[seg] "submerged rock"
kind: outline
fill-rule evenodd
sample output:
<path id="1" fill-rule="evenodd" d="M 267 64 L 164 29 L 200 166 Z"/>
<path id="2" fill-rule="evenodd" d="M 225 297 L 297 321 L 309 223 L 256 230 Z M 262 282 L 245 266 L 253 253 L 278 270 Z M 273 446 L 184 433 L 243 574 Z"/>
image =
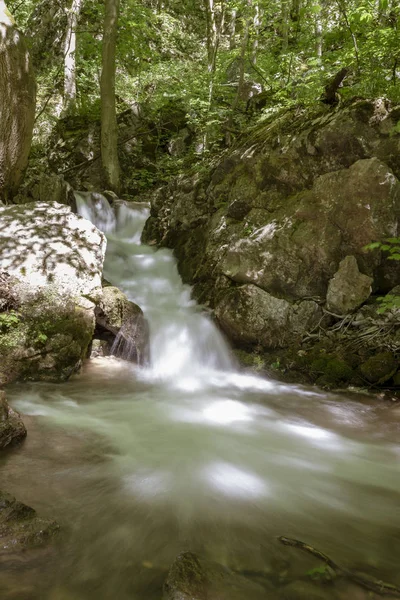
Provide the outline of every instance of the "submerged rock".
<path id="1" fill-rule="evenodd" d="M 190 552 L 186 552 L 179 555 L 170 568 L 164 587 L 163 600 L 272 600 L 277 597 L 276 592 L 232 571 L 223 565 L 202 559 Z"/>
<path id="2" fill-rule="evenodd" d="M 42 545 L 55 535 L 59 530 L 59 526 L 55 521 L 38 517 L 35 510 L 20 502 L 10 495 L 4 492 L 0 491 L 0 553 L 12 552 L 34 546 Z"/>
<path id="3" fill-rule="evenodd" d="M 27 433 L 26 429 L 19 414 L 10 407 L 7 401 L 5 392 L 0 389 L 0 450 L 10 445 L 20 442 L 26 437 Z"/>

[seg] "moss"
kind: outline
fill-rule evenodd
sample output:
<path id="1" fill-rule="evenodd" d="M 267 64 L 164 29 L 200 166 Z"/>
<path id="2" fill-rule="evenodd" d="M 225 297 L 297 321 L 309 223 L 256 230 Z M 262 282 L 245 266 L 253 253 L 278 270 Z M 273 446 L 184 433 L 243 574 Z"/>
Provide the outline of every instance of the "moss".
<path id="1" fill-rule="evenodd" d="M 380 352 L 370 358 L 362 364 L 360 369 L 363 376 L 368 382 L 380 385 L 388 381 L 396 372 L 399 366 L 399 362 L 391 352 Z"/>

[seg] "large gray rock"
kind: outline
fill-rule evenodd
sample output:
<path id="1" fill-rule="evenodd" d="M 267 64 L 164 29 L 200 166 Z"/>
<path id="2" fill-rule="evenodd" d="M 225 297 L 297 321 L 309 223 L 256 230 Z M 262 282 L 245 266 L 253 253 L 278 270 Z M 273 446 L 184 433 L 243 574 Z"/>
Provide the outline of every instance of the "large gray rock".
<path id="1" fill-rule="evenodd" d="M 250 284 L 233 288 L 227 291 L 217 305 L 215 311 L 218 322 L 231 339 L 241 345 L 260 345 L 266 348 L 275 348 L 284 347 L 288 344 L 299 340 L 308 330 L 313 328 L 321 318 L 321 309 L 314 301 L 304 301 L 297 304 L 292 304 L 285 300 L 277 298 L 254 285 Z"/>
<path id="2" fill-rule="evenodd" d="M 72 213 L 70 208 L 62 204 L 41 202 L 0 208 L 0 218 L 2 225 L 0 233 L 0 258 L 3 271 L 0 278 L 0 303 L 4 312 L 0 312 L 0 386 L 15 380 L 31 380 L 62 381 L 78 370 L 86 354 L 93 335 L 95 325 L 94 306 L 102 297 L 101 278 L 106 243 L 104 235 L 88 221 Z"/>
<path id="3" fill-rule="evenodd" d="M 188 551 L 179 555 L 172 565 L 164 585 L 163 600 L 269 600 L 276 598 L 275 592 L 244 577 L 217 563 L 205 560 Z"/>
<path id="4" fill-rule="evenodd" d="M 348 256 L 341 261 L 337 272 L 329 282 L 326 300 L 327 300 L 327 309 L 341 315 L 352 312 L 362 305 L 371 295 L 373 279 L 359 272 L 356 258 L 353 256 Z"/>
<path id="5" fill-rule="evenodd" d="M 358 259 L 364 271 L 372 276 L 378 267 L 384 272 L 380 255 L 366 255 L 364 246 L 374 241 L 397 235 L 400 212 L 400 183 L 389 168 L 377 159 L 359 160 L 349 168 L 318 177 L 311 191 L 288 198 L 284 207 L 270 213 L 262 209 L 252 209 L 241 229 L 226 224 L 226 217 L 222 214 L 215 229 L 210 233 L 208 251 L 224 275 L 239 283 L 253 283 L 273 294 L 296 298 L 326 295 L 329 281 L 336 271 L 341 260 L 351 253 Z M 393 274 L 387 273 L 388 282 L 395 284 L 400 272 L 400 266 Z"/>
<path id="6" fill-rule="evenodd" d="M 0 449 L 4 448 L 7 446 L 20 442 L 26 437 L 27 433 L 26 429 L 19 414 L 10 407 L 7 401 L 6 396 L 4 391 L 0 390 Z"/>
<path id="7" fill-rule="evenodd" d="M 106 245 L 105 236 L 90 222 L 71 212 L 70 207 L 61 204 L 38 202 L 15 206 L 0 207 L 0 221 L 2 225 L 0 233 L 0 258 L 2 270 L 17 278 L 21 283 L 26 285 L 30 292 L 50 287 L 65 296 L 85 296 L 96 299 L 101 297 L 101 277 Z"/>

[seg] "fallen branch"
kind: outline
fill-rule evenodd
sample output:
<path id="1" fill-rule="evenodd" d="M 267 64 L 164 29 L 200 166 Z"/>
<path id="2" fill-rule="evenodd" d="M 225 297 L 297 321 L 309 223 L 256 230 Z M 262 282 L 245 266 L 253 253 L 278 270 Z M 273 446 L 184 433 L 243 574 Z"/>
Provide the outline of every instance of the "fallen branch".
<path id="1" fill-rule="evenodd" d="M 334 570 L 337 575 L 345 577 L 349 579 L 368 590 L 381 595 L 393 595 L 400 596 L 400 589 L 398 586 L 378 580 L 368 575 L 352 571 L 342 567 L 337 564 L 325 554 L 313 547 L 301 541 L 282 536 L 277 539 L 284 545 L 300 549 L 307 552 L 327 564 L 330 568 Z"/>

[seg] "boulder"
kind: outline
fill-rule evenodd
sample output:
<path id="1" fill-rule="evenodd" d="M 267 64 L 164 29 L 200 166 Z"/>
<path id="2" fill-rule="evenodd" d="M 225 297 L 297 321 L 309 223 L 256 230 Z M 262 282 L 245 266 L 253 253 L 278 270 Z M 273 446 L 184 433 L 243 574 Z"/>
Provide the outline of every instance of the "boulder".
<path id="1" fill-rule="evenodd" d="M 372 276 L 380 269 L 380 277 L 389 287 L 396 284 L 400 275 L 400 265 L 393 273 L 393 265 L 381 264 L 381 254 L 366 254 L 364 247 L 371 242 L 396 235 L 400 213 L 400 183 L 389 168 L 377 158 L 358 161 L 349 168 L 318 177 L 312 189 L 288 198 L 284 206 L 272 212 L 262 209 L 252 209 L 243 223 L 242 229 L 234 228 L 228 224 L 223 228 L 223 215 L 210 236 L 208 250 L 220 271 L 237 283 L 253 283 L 271 294 L 298 299 L 308 296 L 326 296 L 329 281 L 337 270 L 341 260 L 351 253 L 359 263 L 364 272 Z M 218 235 L 218 247 L 213 241 L 214 235 Z"/>
<path id="2" fill-rule="evenodd" d="M 399 367 L 399 362 L 391 352 L 387 351 L 388 352 L 380 352 L 371 357 L 361 365 L 360 369 L 363 376 L 368 382 L 375 384 L 382 384 L 388 381 L 396 372 Z"/>
<path id="3" fill-rule="evenodd" d="M 10 407 L 7 401 L 6 396 L 4 391 L 0 390 L 0 450 L 8 446 L 22 441 L 26 437 L 27 432 L 19 414 Z"/>
<path id="4" fill-rule="evenodd" d="M 304 301 L 297 304 L 292 304 L 283 299 L 277 298 L 254 285 L 250 284 L 229 289 L 224 295 L 216 307 L 215 312 L 218 322 L 231 339 L 241 345 L 260 345 L 266 348 L 276 348 L 283 347 L 300 339 L 308 330 L 313 328 L 321 318 L 321 310 L 317 303 L 310 301 Z"/>
<path id="5" fill-rule="evenodd" d="M 0 258 L 3 270 L 0 276 L 0 343 L 0 386 L 15 380 L 63 381 L 79 369 L 92 338 L 95 325 L 94 306 L 102 296 L 101 279 L 106 243 L 104 235 L 88 221 L 72 213 L 70 208 L 62 204 L 41 202 L 0 208 L 2 227 L 0 233 Z"/>
<path id="6" fill-rule="evenodd" d="M 96 318 L 96 325 L 95 338 L 106 342 L 107 346 L 102 346 L 103 355 L 112 354 L 118 357 L 140 364 L 146 363 L 148 359 L 149 341 L 149 331 L 147 322 L 140 307 L 131 301 L 117 288 L 113 286 L 105 286 L 102 298 L 95 310 Z"/>
<path id="7" fill-rule="evenodd" d="M 220 564 L 202 559 L 190 552 L 184 552 L 177 557 L 171 567 L 164 585 L 163 600 L 266 600 L 276 598 L 276 593 L 269 588 L 260 585 Z"/>
<path id="8" fill-rule="evenodd" d="M 101 296 L 101 277 L 106 245 L 105 236 L 87 220 L 71 212 L 71 208 L 63 204 L 38 202 L 15 206 L 0 207 L 0 219 L 2 226 L 0 233 L 0 258 L 2 270 L 17 278 L 28 290 L 30 294 L 34 291 L 51 288 L 64 296 L 78 297 L 82 295 L 94 300 Z"/>
<path id="9" fill-rule="evenodd" d="M 327 298 L 327 309 L 337 314 L 342 315 L 352 312 L 362 305 L 369 297 L 371 293 L 373 280 L 369 277 L 360 273 L 358 267 L 356 258 L 353 256 L 348 256 L 340 262 L 338 270 L 328 284 Z"/>
<path id="10" fill-rule="evenodd" d="M 35 510 L 24 504 L 18 501 L 9 494 L 0 491 L 0 554 L 26 549 L 28 547 L 41 546 L 59 532 L 59 526 L 55 521 L 38 517 Z"/>

